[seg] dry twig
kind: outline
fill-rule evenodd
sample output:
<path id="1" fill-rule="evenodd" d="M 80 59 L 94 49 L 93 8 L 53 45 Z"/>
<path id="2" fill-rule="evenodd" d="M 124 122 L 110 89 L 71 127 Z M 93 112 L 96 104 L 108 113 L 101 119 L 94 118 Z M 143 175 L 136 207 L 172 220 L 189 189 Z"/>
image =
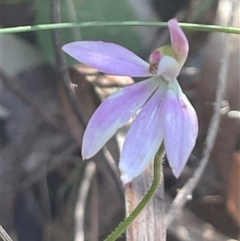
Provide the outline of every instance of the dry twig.
<path id="1" fill-rule="evenodd" d="M 14 241 L 12 239 L 3 227 L 0 225 L 0 236 L 3 240 L 4 241 Z"/>
<path id="2" fill-rule="evenodd" d="M 230 39 L 231 37 L 228 33 L 226 36 L 226 43 L 222 58 L 220 71 L 218 78 L 218 84 L 216 94 L 214 109 L 214 113 L 211 119 L 210 125 L 209 126 L 202 159 L 199 166 L 195 172 L 193 176 L 181 189 L 175 198 L 167 214 L 166 218 L 166 222 L 167 228 L 170 226 L 179 212 L 185 204 L 187 200 L 187 196 L 191 195 L 192 192 L 198 183 L 208 163 L 210 156 L 211 152 L 213 148 L 218 131 L 221 118 L 221 107 L 224 95 L 227 77 L 229 69 L 230 45 Z M 229 20 L 228 26 L 231 26 L 233 21 L 233 11 L 230 11 L 231 13 Z M 237 3 L 237 1 L 231 4 L 232 9 L 234 9 L 233 5 Z"/>
<path id="3" fill-rule="evenodd" d="M 93 178 L 96 172 L 96 167 L 95 163 L 91 162 L 89 162 L 86 167 L 85 170 L 83 179 L 79 192 L 75 208 L 75 230 L 74 241 L 84 241 L 84 230 L 85 210 L 86 202 L 91 184 Z"/>
<path id="4" fill-rule="evenodd" d="M 71 86 L 71 80 L 69 74 L 63 54 L 62 50 L 61 49 L 62 45 L 61 36 L 60 30 L 56 29 L 54 30 L 53 31 L 53 43 L 55 50 L 55 55 L 57 64 L 58 76 L 58 77 L 64 88 L 70 102 L 73 110 L 78 119 L 79 123 L 81 123 L 85 128 L 86 126 L 86 122 L 80 110 L 78 101 Z M 51 14 L 52 22 L 54 23 L 58 23 L 61 21 L 60 10 L 60 1 L 58 0 L 51 0 Z"/>

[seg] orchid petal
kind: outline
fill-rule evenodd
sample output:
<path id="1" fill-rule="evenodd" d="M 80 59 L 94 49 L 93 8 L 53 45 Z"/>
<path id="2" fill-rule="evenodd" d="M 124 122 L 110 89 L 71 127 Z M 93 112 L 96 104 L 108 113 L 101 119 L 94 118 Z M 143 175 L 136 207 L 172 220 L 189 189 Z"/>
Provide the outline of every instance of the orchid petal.
<path id="1" fill-rule="evenodd" d="M 72 42 L 65 45 L 62 48 L 65 52 L 77 60 L 87 65 L 97 69 L 102 72 L 107 74 L 114 75 L 126 76 L 137 77 L 152 76 L 149 73 L 149 64 L 129 50 L 119 45 L 113 43 L 109 43 L 100 41 L 78 41 L 76 42 Z"/>
<path id="2" fill-rule="evenodd" d="M 163 84 L 166 88 L 167 82 L 163 80 L 161 85 L 158 89 L 145 105 L 134 121 L 129 131 L 125 140 L 120 158 L 119 167 L 121 171 L 121 179 L 124 184 L 128 183 L 135 177 L 139 175 L 147 166 L 154 157 L 158 150 L 162 142 L 163 138 L 163 128 L 162 121 L 163 123 L 162 109 L 166 91 L 167 89 L 163 87 Z"/>
<path id="3" fill-rule="evenodd" d="M 114 93 L 105 100 L 98 108 L 94 113 L 89 122 L 85 131 L 83 139 L 82 151 L 83 159 L 88 159 L 97 153 L 114 134 L 120 128 L 136 113 L 138 109 L 142 107 L 159 85 L 159 83 L 153 79 L 149 79 L 126 87 Z"/>
<path id="4" fill-rule="evenodd" d="M 189 45 L 186 36 L 178 24 L 177 19 L 172 19 L 168 21 L 168 25 L 170 32 L 172 46 L 176 55 L 176 58 L 179 63 L 180 63 L 181 67 L 182 67 L 186 60 L 188 55 L 189 49 Z"/>
<path id="5" fill-rule="evenodd" d="M 173 58 L 169 56 L 163 56 L 160 61 L 158 67 L 157 74 L 162 76 L 165 80 L 169 80 L 169 81 L 176 78 L 179 75 L 180 69 L 179 63 Z"/>
<path id="6" fill-rule="evenodd" d="M 186 163 L 195 144 L 198 132 L 198 122 L 196 113 L 190 102 L 182 91 L 177 81 L 178 80 L 174 80 L 169 83 L 169 88 L 166 97 L 164 107 L 164 131 L 165 129 L 164 138 L 164 142 L 167 155 L 173 173 L 175 177 L 179 177 Z"/>

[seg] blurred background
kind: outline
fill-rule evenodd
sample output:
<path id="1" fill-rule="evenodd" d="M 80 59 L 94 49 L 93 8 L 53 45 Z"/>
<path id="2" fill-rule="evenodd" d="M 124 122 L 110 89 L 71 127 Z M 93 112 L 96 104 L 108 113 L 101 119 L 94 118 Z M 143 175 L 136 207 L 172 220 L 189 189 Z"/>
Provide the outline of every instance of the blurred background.
<path id="1" fill-rule="evenodd" d="M 103 240 L 125 216 L 123 188 L 119 182 L 119 174 L 115 167 L 119 157 L 118 145 L 114 137 L 107 145 L 107 149 L 95 156 L 93 160 L 82 162 L 81 155 L 81 144 L 83 132 L 88 120 L 101 101 L 118 88 L 132 83 L 132 78 L 107 76 L 94 69 L 84 66 L 65 56 L 71 79 L 71 87 L 77 98 L 77 111 L 71 103 L 71 99 L 62 79 L 56 59 L 55 41 L 50 30 L 12 34 L 1 34 L 0 39 L 0 57 L 1 101 L 0 105 L 1 143 L 1 194 L 1 224 L 16 241 L 92 241 Z M 222 118 L 218 134 L 210 160 L 206 170 L 185 208 L 168 230 L 167 241 L 239 240 L 240 214 L 240 124 L 239 118 L 240 102 L 239 96 L 240 84 L 240 37 L 232 34 L 230 38 L 230 49 L 229 70 L 226 89 L 222 106 Z M 110 21 L 166 21 L 174 17 L 183 22 L 223 25 L 228 26 L 229 20 L 229 10 L 233 14 L 232 26 L 240 27 L 240 8 L 238 3 L 234 9 L 230 10 L 231 0 L 74 0 L 61 0 L 61 22 Z M 210 120 L 212 115 L 222 55 L 225 48 L 225 34 L 189 31 L 185 31 L 190 43 L 190 54 L 179 78 L 179 82 L 196 109 L 200 124 L 200 132 L 196 146 L 181 177 L 177 180 L 173 176 L 166 160 L 164 168 L 166 199 L 167 208 L 178 191 L 191 176 L 199 165 Z M 119 27 L 98 27 L 61 29 L 62 44 L 75 40 L 102 40 L 120 44 L 128 48 L 146 60 L 154 49 L 170 42 L 167 28 L 123 26 Z M 52 22 L 50 0 L 0 0 L 0 26 L 5 27 L 40 24 Z M 125 240 L 124 236 L 118 240 Z"/>

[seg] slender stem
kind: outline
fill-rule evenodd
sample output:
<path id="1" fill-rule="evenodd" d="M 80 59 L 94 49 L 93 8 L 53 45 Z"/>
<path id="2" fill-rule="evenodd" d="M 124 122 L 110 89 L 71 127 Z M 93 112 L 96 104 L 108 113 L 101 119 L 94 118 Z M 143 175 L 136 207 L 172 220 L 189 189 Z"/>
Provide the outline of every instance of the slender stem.
<path id="1" fill-rule="evenodd" d="M 151 186 L 146 194 L 142 200 L 129 216 L 122 222 L 119 225 L 105 240 L 106 241 L 115 241 L 128 227 L 137 217 L 142 211 L 146 206 L 152 198 L 158 189 L 161 183 L 162 177 L 162 160 L 164 152 L 164 148 L 162 144 L 154 160 L 154 177 L 153 182 Z"/>
<path id="2" fill-rule="evenodd" d="M 166 27 L 168 23 L 164 22 L 136 21 L 125 21 L 121 22 L 117 21 L 106 22 L 102 21 L 103 22 L 96 21 L 92 21 L 90 22 L 67 23 L 57 23 L 43 24 L 28 26 L 23 26 L 4 28 L 0 28 L 0 34 L 13 33 L 26 32 L 35 31 L 50 30 L 57 29 L 72 28 L 76 28 L 97 27 L 122 26 L 141 26 L 162 27 Z M 183 29 L 199 31 L 212 32 L 220 32 L 236 34 L 240 34 L 240 28 L 232 27 L 226 27 L 214 25 L 208 25 L 188 23 L 179 23 L 179 24 Z"/>

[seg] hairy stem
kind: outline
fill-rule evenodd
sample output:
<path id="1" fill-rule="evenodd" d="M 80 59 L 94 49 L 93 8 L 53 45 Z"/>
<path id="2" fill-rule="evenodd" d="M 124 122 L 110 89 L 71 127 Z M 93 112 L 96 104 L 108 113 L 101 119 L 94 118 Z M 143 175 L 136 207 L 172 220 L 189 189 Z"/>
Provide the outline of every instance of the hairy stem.
<path id="1" fill-rule="evenodd" d="M 164 152 L 164 148 L 162 144 L 154 160 L 154 178 L 151 186 L 146 194 L 142 200 L 129 216 L 122 222 L 119 225 L 105 240 L 106 241 L 115 241 L 128 227 L 137 217 L 142 211 L 146 206 L 152 198 L 158 189 L 161 183 L 162 177 L 162 160 Z"/>

